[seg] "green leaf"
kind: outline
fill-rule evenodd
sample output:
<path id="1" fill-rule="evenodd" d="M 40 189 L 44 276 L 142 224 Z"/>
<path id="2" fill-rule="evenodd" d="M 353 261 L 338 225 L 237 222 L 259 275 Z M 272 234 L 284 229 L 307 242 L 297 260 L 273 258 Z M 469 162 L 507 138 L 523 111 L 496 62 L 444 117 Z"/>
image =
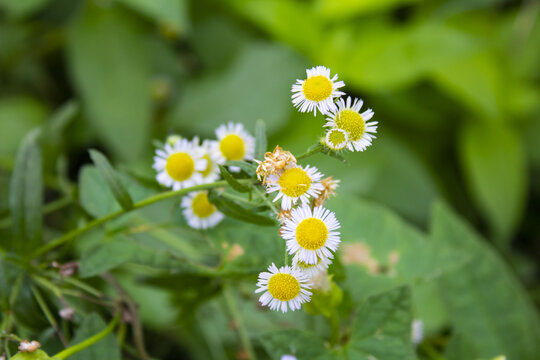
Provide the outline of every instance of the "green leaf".
<path id="1" fill-rule="evenodd" d="M 527 169 L 524 148 L 520 136 L 513 129 L 503 125 L 484 123 L 469 123 L 463 129 L 460 136 L 460 151 L 461 163 L 468 181 L 470 192 L 480 209 L 489 222 L 496 240 L 503 247 L 507 245 L 524 212 L 527 189 Z"/>
<path id="2" fill-rule="evenodd" d="M 90 156 L 93 161 L 107 183 L 117 201 L 121 206 L 125 210 L 129 210 L 133 208 L 133 202 L 129 194 L 121 182 L 116 173 L 105 156 L 97 150 L 89 149 Z"/>
<path id="3" fill-rule="evenodd" d="M 402 287 L 369 298 L 360 308 L 354 320 L 350 340 L 344 351 L 350 359 L 366 360 L 374 358 L 389 360 L 399 360 L 416 359 L 416 357 L 411 339 L 411 326 L 412 322 L 410 289 Z"/>
<path id="4" fill-rule="evenodd" d="M 321 16 L 332 20 L 344 18 L 349 18 L 360 15 L 389 9 L 400 6 L 405 6 L 414 3 L 420 2 L 420 0 L 367 0 L 363 1 L 351 0 L 316 0 L 314 3 L 314 7 Z"/>
<path id="5" fill-rule="evenodd" d="M 266 128 L 265 122 L 261 119 L 256 121 L 255 132 L 255 154 L 254 158 L 259 160 L 263 160 L 265 154 L 267 149 L 267 145 Z"/>
<path id="6" fill-rule="evenodd" d="M 110 333 L 98 342 L 83 350 L 69 357 L 70 360 L 94 360 L 98 359 L 117 360 L 121 359 L 120 347 L 114 334 Z M 75 333 L 75 335 L 70 344 L 77 344 L 89 338 L 103 330 L 107 326 L 100 316 L 95 313 L 91 313 L 85 317 Z"/>
<path id="7" fill-rule="evenodd" d="M 449 360 L 471 358 L 491 357 L 504 354 L 510 359 L 532 360 L 537 358 L 540 351 L 540 320 L 537 311 L 529 299 L 525 290 L 508 267 L 497 253 L 465 223 L 447 207 L 440 203 L 434 209 L 431 228 L 432 238 L 435 243 L 448 245 L 472 257 L 464 267 L 445 273 L 438 282 L 440 291 L 448 311 L 454 334 L 468 340 L 467 353 L 448 349 Z"/>
<path id="8" fill-rule="evenodd" d="M 13 249 L 19 252 L 23 252 L 33 248 L 42 242 L 42 223 L 43 189 L 42 156 L 40 144 L 38 143 L 40 134 L 39 128 L 28 133 L 23 140 L 18 150 L 15 167 L 12 176 L 10 186 L 10 196 L 9 200 L 13 226 L 13 236 L 19 240 L 12 244 Z"/>
<path id="9" fill-rule="evenodd" d="M 186 32 L 188 27 L 188 17 L 187 0 L 155 0 L 151 1 L 141 0 L 120 0 L 121 2 L 144 15 L 155 20 L 159 24 L 167 28 L 168 31 L 172 30 L 178 34 L 182 34 Z"/>
<path id="10" fill-rule="evenodd" d="M 33 352 L 20 352 L 18 353 L 14 356 L 9 359 L 13 360 L 54 360 L 54 359 L 50 357 L 43 351 L 39 349 Z"/>
<path id="11" fill-rule="evenodd" d="M 311 359 L 318 360 L 333 359 L 329 351 L 325 346 L 322 339 L 317 334 L 306 331 L 302 331 L 294 329 L 286 329 L 262 334 L 258 339 L 272 359 L 279 359 L 284 355 L 293 355 L 300 359 Z"/>
<path id="12" fill-rule="evenodd" d="M 227 182 L 231 187 L 233 189 L 236 191 L 241 192 L 248 192 L 251 190 L 251 186 L 244 185 L 237 181 L 224 166 L 220 165 L 218 165 L 220 170 L 221 175 Z"/>
<path id="13" fill-rule="evenodd" d="M 101 217 L 121 209 L 101 172 L 96 167 L 87 165 L 83 167 L 79 175 L 79 197 L 83 208 L 95 217 Z M 140 201 L 155 193 L 155 191 L 144 187 L 132 178 L 122 173 L 116 173 L 121 183 L 134 201 Z"/>
<path id="14" fill-rule="evenodd" d="M 234 166 L 239 168 L 243 171 L 250 176 L 254 176 L 257 168 L 257 165 L 253 163 L 249 163 L 245 161 L 241 161 L 231 160 L 232 161 L 228 161 L 223 165 L 228 166 Z"/>
<path id="15" fill-rule="evenodd" d="M 0 10 L 4 10 L 10 16 L 17 18 L 29 16 L 43 8 L 43 7 L 52 0 L 32 0 L 18 1 L 4 0 L 0 0 Z"/>
<path id="16" fill-rule="evenodd" d="M 283 126 L 288 116 L 293 110 L 290 101 L 290 81 L 303 71 L 304 61 L 294 52 L 287 48 L 277 44 L 251 43 L 241 48 L 238 54 L 230 66 L 220 73 L 213 72 L 185 84 L 183 95 L 172 111 L 168 118 L 169 124 L 183 129 L 188 123 L 190 131 L 197 133 L 201 136 L 213 134 L 215 129 L 221 124 L 233 121 L 242 123 L 249 129 L 258 117 L 265 119 L 269 133 L 275 132 Z M 253 92 L 255 84 L 260 84 Z"/>
<path id="17" fill-rule="evenodd" d="M 84 110 L 91 125 L 114 153 L 123 159 L 132 160 L 139 159 L 142 154 L 149 149 L 150 139 L 151 104 L 150 91 L 150 69 L 149 52 L 143 39 L 142 28 L 132 15 L 117 6 L 101 8 L 91 2 L 86 2 L 80 14 L 69 26 L 67 37 L 68 64 L 70 68 L 74 85 L 82 98 Z"/>
<path id="18" fill-rule="evenodd" d="M 215 191 L 209 192 L 209 200 L 224 214 L 233 218 L 246 222 L 260 225 L 265 226 L 273 226 L 277 225 L 277 221 L 267 216 L 260 215 L 253 212 L 245 208 L 233 201 L 224 197 L 220 197 Z"/>
<path id="19" fill-rule="evenodd" d="M 133 241 L 126 237 L 121 235 L 118 235 L 108 239 L 92 251 L 83 253 L 83 255 L 79 263 L 79 275 L 83 278 L 92 277 L 113 269 L 133 259 L 136 253 L 140 249 L 133 244 Z"/>

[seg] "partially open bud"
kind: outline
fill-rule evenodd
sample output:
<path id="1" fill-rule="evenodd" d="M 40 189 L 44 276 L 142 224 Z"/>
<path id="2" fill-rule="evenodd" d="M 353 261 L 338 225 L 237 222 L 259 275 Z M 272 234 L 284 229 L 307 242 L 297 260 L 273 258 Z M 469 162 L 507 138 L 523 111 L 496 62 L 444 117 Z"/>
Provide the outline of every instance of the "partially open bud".
<path id="1" fill-rule="evenodd" d="M 258 178 L 264 185 L 268 176 L 272 174 L 278 175 L 284 170 L 290 167 L 296 166 L 297 162 L 296 159 L 292 153 L 288 151 L 284 151 L 280 146 L 276 146 L 273 152 L 267 152 L 264 157 L 264 161 L 255 160 L 259 165 L 256 172 Z"/>
<path id="2" fill-rule="evenodd" d="M 32 340 L 33 341 L 24 340 L 24 341 L 20 343 L 18 348 L 20 352 L 34 352 L 41 347 L 41 345 L 38 341 Z"/>

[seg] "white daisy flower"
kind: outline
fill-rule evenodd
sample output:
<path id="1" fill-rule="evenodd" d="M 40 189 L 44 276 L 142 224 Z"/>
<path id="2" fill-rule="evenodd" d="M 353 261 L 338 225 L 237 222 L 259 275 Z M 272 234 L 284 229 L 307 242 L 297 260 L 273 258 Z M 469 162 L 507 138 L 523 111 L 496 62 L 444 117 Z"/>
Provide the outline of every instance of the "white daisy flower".
<path id="1" fill-rule="evenodd" d="M 338 128 L 346 131 L 349 137 L 347 146 L 350 151 L 364 151 L 367 147 L 371 145 L 372 141 L 375 137 L 378 122 L 374 121 L 368 121 L 373 117 L 374 113 L 370 108 L 360 114 L 360 110 L 363 104 L 362 100 L 355 98 L 351 105 L 351 97 L 348 97 L 346 101 L 339 99 L 337 103 L 338 108 L 329 112 L 326 126 L 332 128 Z"/>
<path id="2" fill-rule="evenodd" d="M 271 174 L 267 179 L 267 193 L 278 191 L 278 195 L 274 198 L 274 202 L 281 199 L 281 208 L 289 211 L 294 203 L 295 205 L 300 198 L 302 204 L 308 203 L 310 197 L 317 197 L 324 188 L 320 181 L 323 175 L 314 167 L 308 165 L 304 168 L 297 166 L 291 167 L 278 174 Z"/>
<path id="3" fill-rule="evenodd" d="M 329 257 L 321 257 L 317 256 L 317 260 L 315 264 L 309 264 L 301 260 L 300 259 L 300 254 L 296 253 L 292 260 L 292 265 L 293 269 L 299 270 L 304 273 L 311 279 L 320 272 L 326 270 L 332 262 L 333 254 Z"/>
<path id="4" fill-rule="evenodd" d="M 281 310 L 284 314 L 289 308 L 292 311 L 299 309 L 303 303 L 311 301 L 311 293 L 308 289 L 310 288 L 309 284 L 309 280 L 306 275 L 299 271 L 293 269 L 289 266 L 284 266 L 278 269 L 274 264 L 268 267 L 269 272 L 260 272 L 257 284 L 258 288 L 255 293 L 264 292 L 259 299 L 260 303 L 264 306 L 268 306 L 273 310 Z"/>
<path id="5" fill-rule="evenodd" d="M 198 191 L 196 192 L 192 192 L 182 199 L 181 206 L 183 209 L 183 213 L 189 226 L 196 229 L 204 229 L 211 228 L 215 226 L 224 219 L 224 215 L 220 212 L 217 209 L 213 204 L 209 202 L 207 191 Z"/>
<path id="6" fill-rule="evenodd" d="M 348 141 L 349 137 L 347 132 L 345 130 L 338 128 L 332 128 L 327 131 L 325 138 L 325 145 L 332 150 L 337 151 L 344 149 L 348 145 Z"/>
<path id="7" fill-rule="evenodd" d="M 204 154 L 203 159 L 207 160 L 207 164 L 205 169 L 199 172 L 202 176 L 202 183 L 210 183 L 215 181 L 220 177 L 219 173 L 218 160 L 216 156 L 214 151 L 212 150 L 215 146 L 216 141 L 210 140 L 204 140 L 200 146 L 200 141 L 198 137 L 196 136 L 192 139 L 194 146 L 199 146 L 204 150 Z"/>
<path id="8" fill-rule="evenodd" d="M 313 212 L 309 205 L 305 204 L 291 211 L 291 217 L 284 222 L 280 232 L 281 236 L 286 240 L 286 244 L 289 254 L 298 256 L 298 260 L 308 264 L 317 264 L 319 258 L 332 258 L 332 252 L 335 252 L 340 242 L 340 233 L 336 231 L 341 227 L 334 213 L 321 206 L 313 208 Z"/>
<path id="9" fill-rule="evenodd" d="M 242 124 L 229 122 L 227 125 L 220 125 L 216 130 L 217 141 L 212 144 L 212 152 L 215 156 L 219 164 L 223 164 L 227 161 L 234 160 L 252 160 L 254 155 L 255 140 L 244 128 Z M 237 172 L 241 170 L 237 167 L 230 167 L 230 171 Z"/>
<path id="10" fill-rule="evenodd" d="M 298 108 L 300 112 L 309 112 L 314 111 L 315 116 L 318 108 L 323 115 L 329 111 L 335 109 L 334 98 L 344 95 L 345 93 L 336 90 L 346 85 L 341 81 L 336 81 L 338 77 L 337 74 L 330 78 L 330 69 L 323 66 L 319 66 L 306 70 L 307 75 L 307 79 L 303 80 L 298 80 L 292 86 L 292 101 L 294 106 Z"/>
<path id="11" fill-rule="evenodd" d="M 156 178 L 159 183 L 167 187 L 172 187 L 173 191 L 199 184 L 202 182 L 202 176 L 198 171 L 202 171 L 206 168 L 207 162 L 203 157 L 205 152 L 202 148 L 192 145 L 194 144 L 186 139 L 181 139 L 172 144 L 166 143 L 163 150 L 157 148 L 153 167 L 158 173 Z"/>

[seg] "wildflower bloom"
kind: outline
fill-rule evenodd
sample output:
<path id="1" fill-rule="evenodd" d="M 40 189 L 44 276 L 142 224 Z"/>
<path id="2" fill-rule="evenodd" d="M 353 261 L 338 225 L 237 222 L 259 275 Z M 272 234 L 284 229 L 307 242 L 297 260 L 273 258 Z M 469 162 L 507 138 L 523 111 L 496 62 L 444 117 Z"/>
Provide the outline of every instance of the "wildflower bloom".
<path id="1" fill-rule="evenodd" d="M 208 140 L 203 140 L 201 145 L 198 137 L 194 137 L 192 141 L 194 146 L 202 148 L 204 153 L 203 157 L 207 162 L 205 170 L 198 171 L 202 176 L 201 183 L 210 183 L 216 181 L 219 177 L 219 169 L 216 156 L 212 149 L 215 145 L 216 141 Z"/>
<path id="2" fill-rule="evenodd" d="M 41 344 L 37 341 L 33 340 L 31 341 L 25 340 L 21 342 L 20 343 L 18 349 L 21 352 L 34 352 L 40 348 L 41 346 Z"/>
<path id="3" fill-rule="evenodd" d="M 264 306 L 268 306 L 273 310 L 281 310 L 284 314 L 289 309 L 292 311 L 300 309 L 302 303 L 310 301 L 311 297 L 310 287 L 308 283 L 309 281 L 305 274 L 288 266 L 284 266 L 278 269 L 274 264 L 268 267 L 269 272 L 263 272 L 259 274 L 256 293 L 264 292 L 258 301 Z"/>
<path id="4" fill-rule="evenodd" d="M 203 171 L 206 167 L 207 163 L 204 157 L 204 149 L 193 145 L 194 144 L 186 139 L 180 139 L 172 144 L 166 143 L 163 150 L 157 148 L 153 167 L 158 173 L 156 178 L 159 183 L 167 187 L 172 187 L 173 190 L 178 190 L 182 188 L 189 187 L 201 183 L 202 177 L 199 171 Z"/>
<path id="5" fill-rule="evenodd" d="M 267 194 L 278 191 L 278 195 L 274 198 L 274 202 L 281 199 L 281 207 L 285 210 L 290 210 L 293 204 L 297 203 L 299 198 L 302 204 L 308 203 L 310 197 L 316 197 L 323 190 L 323 186 L 319 182 L 323 175 L 314 167 L 308 165 L 304 168 L 297 166 L 286 169 L 280 175 L 274 174 L 270 175 L 267 180 Z"/>
<path id="6" fill-rule="evenodd" d="M 292 262 L 293 268 L 303 272 L 305 274 L 311 279 L 312 278 L 322 271 L 326 271 L 331 263 L 331 259 L 334 256 L 326 257 L 321 257 L 317 256 L 317 262 L 314 264 L 309 264 L 301 260 L 298 252 L 293 258 Z"/>
<path id="7" fill-rule="evenodd" d="M 253 159 L 255 142 L 253 137 L 245 130 L 242 124 L 229 122 L 228 124 L 219 126 L 216 130 L 216 134 L 218 141 L 212 144 L 212 151 L 216 158 L 219 164 L 223 164 L 227 161 L 236 160 L 249 160 Z M 237 167 L 230 167 L 230 171 L 237 172 L 241 170 Z"/>
<path id="8" fill-rule="evenodd" d="M 337 151 L 344 149 L 348 145 L 349 141 L 349 137 L 348 132 L 342 129 L 335 127 L 327 130 L 326 135 L 324 141 L 324 145 L 325 145 L 332 150 Z"/>
<path id="9" fill-rule="evenodd" d="M 324 204 L 328 198 L 335 195 L 335 191 L 339 185 L 340 181 L 341 180 L 334 180 L 332 176 L 326 178 L 321 181 L 321 185 L 323 186 L 323 190 L 322 191 L 319 195 L 314 201 L 314 207 L 320 206 Z"/>
<path id="10" fill-rule="evenodd" d="M 350 96 L 346 101 L 339 99 L 337 103 L 338 108 L 329 112 L 326 126 L 332 128 L 338 128 L 346 131 L 348 135 L 348 142 L 347 146 L 350 151 L 363 151 L 371 144 L 377 129 L 378 122 L 368 121 L 373 117 L 374 113 L 370 108 L 360 114 L 363 101 L 356 98 L 353 103 Z"/>
<path id="11" fill-rule="evenodd" d="M 207 191 L 199 191 L 197 192 L 192 192 L 182 199 L 181 206 L 188 225 L 196 229 L 205 229 L 213 227 L 223 220 L 224 216 L 213 204 L 209 202 Z"/>
<path id="12" fill-rule="evenodd" d="M 298 80 L 292 86 L 292 101 L 294 106 L 298 108 L 300 112 L 309 112 L 313 111 L 315 116 L 318 108 L 322 114 L 326 114 L 330 110 L 335 109 L 334 98 L 344 95 L 344 93 L 337 90 L 345 85 L 343 81 L 337 81 L 338 75 L 334 75 L 334 77 L 330 78 L 330 69 L 323 66 L 319 66 L 306 70 L 307 75 L 307 79 L 303 80 Z"/>
<path id="13" fill-rule="evenodd" d="M 336 231 L 341 227 L 334 214 L 322 206 L 316 207 L 312 210 L 308 203 L 292 210 L 290 219 L 285 220 L 280 232 L 281 236 L 285 239 L 288 252 L 292 255 L 297 255 L 299 260 L 307 264 L 317 264 L 320 258 L 332 258 L 332 252 L 335 252 L 340 242 L 340 234 Z"/>
<path id="14" fill-rule="evenodd" d="M 255 160 L 258 164 L 256 172 L 259 181 L 260 181 L 264 184 L 266 183 L 266 179 L 270 174 L 279 175 L 284 170 L 291 167 L 295 167 L 297 165 L 297 161 L 293 154 L 288 151 L 284 151 L 280 146 L 276 146 L 273 152 L 269 152 L 265 153 L 264 157 L 264 161 Z"/>

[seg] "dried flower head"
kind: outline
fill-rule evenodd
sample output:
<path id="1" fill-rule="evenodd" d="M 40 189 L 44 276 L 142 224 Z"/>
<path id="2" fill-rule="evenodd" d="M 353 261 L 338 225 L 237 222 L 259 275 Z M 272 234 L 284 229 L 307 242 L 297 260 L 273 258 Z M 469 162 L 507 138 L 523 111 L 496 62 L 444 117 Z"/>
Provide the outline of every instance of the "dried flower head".
<path id="1" fill-rule="evenodd" d="M 264 157 L 264 161 L 255 160 L 259 165 L 256 171 L 257 176 L 260 181 L 265 185 L 266 179 L 269 175 L 276 174 L 280 173 L 287 168 L 296 166 L 297 162 L 296 159 L 292 153 L 288 151 L 284 151 L 280 146 L 276 146 L 273 152 L 267 152 Z"/>
<path id="2" fill-rule="evenodd" d="M 321 183 L 324 187 L 320 194 L 314 201 L 314 207 L 317 207 L 323 205 L 328 198 L 335 195 L 335 191 L 339 185 L 340 181 L 341 180 L 334 180 L 332 176 L 331 176 L 321 180 Z"/>
<path id="3" fill-rule="evenodd" d="M 18 348 L 20 352 L 34 352 L 41 347 L 41 345 L 38 341 L 32 340 L 33 341 L 24 340 L 24 341 L 20 343 Z"/>
<path id="4" fill-rule="evenodd" d="M 280 223 L 284 223 L 286 220 L 291 218 L 291 210 L 284 210 L 282 209 L 277 216 L 277 217 L 280 222 Z"/>

